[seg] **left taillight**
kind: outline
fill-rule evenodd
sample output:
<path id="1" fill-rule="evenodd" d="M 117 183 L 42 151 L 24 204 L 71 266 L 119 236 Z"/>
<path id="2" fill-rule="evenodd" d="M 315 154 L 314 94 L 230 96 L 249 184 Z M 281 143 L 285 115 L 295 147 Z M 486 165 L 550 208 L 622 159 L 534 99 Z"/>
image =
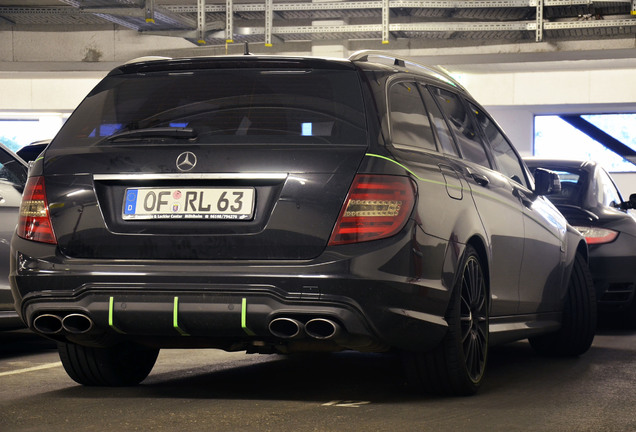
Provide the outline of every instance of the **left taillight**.
<path id="1" fill-rule="evenodd" d="M 44 177 L 30 177 L 26 184 L 22 199 L 17 230 L 17 235 L 25 239 L 40 242 L 53 244 L 57 243 L 55 235 L 52 227 L 46 195 Z"/>
<path id="2" fill-rule="evenodd" d="M 415 203 L 415 193 L 416 187 L 410 178 L 401 176 L 358 174 L 354 179 L 329 241 L 329 245 L 340 245 L 381 239 L 392 236 L 402 230 L 411 214 Z"/>

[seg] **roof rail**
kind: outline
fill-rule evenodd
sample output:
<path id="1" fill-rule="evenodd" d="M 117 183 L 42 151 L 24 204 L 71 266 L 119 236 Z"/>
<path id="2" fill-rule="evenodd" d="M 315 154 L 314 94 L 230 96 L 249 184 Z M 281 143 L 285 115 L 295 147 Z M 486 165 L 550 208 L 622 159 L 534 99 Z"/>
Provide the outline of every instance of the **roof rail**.
<path id="1" fill-rule="evenodd" d="M 413 67 L 424 71 L 447 83 L 452 85 L 464 91 L 467 91 L 460 83 L 441 67 L 420 64 L 411 59 L 405 57 L 395 56 L 384 51 L 374 50 L 361 50 L 355 52 L 349 56 L 348 60 L 355 62 L 368 62 L 370 57 L 379 57 L 392 60 L 394 66 L 406 68 L 408 64 Z"/>
<path id="2" fill-rule="evenodd" d="M 135 58 L 125 62 L 124 64 L 130 64 L 135 63 L 152 61 L 165 60 L 169 60 L 173 59 L 171 57 L 159 56 L 144 56 L 136 58 Z"/>

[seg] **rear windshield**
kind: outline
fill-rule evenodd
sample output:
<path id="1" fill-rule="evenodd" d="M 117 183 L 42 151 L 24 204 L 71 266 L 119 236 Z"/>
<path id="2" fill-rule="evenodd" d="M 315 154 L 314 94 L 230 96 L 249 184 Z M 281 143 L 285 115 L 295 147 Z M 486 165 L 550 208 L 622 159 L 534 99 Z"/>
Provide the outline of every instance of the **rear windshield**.
<path id="1" fill-rule="evenodd" d="M 576 170 L 569 171 L 561 170 L 555 170 L 559 177 L 561 184 L 561 191 L 555 194 L 549 195 L 550 201 L 557 205 L 567 205 L 582 206 L 585 192 L 587 175 L 584 171 Z"/>
<path id="2" fill-rule="evenodd" d="M 170 72 L 156 72 L 108 76 L 90 93 L 65 124 L 53 143 L 55 148 L 136 142 L 166 142 L 171 144 L 190 141 L 201 143 L 286 143 L 295 144 L 314 143 L 355 144 L 366 143 L 366 127 L 359 79 L 356 71 L 310 70 L 219 69 Z M 186 134 L 169 133 L 171 129 L 187 128 Z M 147 129 L 167 131 L 164 137 Z M 148 133 L 126 133 L 134 130 Z"/>

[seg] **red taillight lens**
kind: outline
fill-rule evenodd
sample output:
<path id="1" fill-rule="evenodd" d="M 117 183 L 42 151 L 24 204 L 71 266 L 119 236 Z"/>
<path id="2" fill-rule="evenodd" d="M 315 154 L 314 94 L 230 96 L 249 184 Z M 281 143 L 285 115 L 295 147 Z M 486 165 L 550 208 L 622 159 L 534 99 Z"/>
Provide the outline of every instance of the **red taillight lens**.
<path id="1" fill-rule="evenodd" d="M 45 191 L 44 181 L 44 177 L 30 177 L 26 184 L 22 199 L 17 230 L 17 235 L 25 239 L 40 242 L 56 244 L 56 239 L 52 228 Z"/>
<path id="2" fill-rule="evenodd" d="M 581 226 L 574 226 L 585 238 L 588 245 L 609 243 L 613 241 L 617 238 L 618 232 L 611 230 L 602 228 Z"/>
<path id="3" fill-rule="evenodd" d="M 329 241 L 329 245 L 337 245 L 375 240 L 389 237 L 399 232 L 405 225 L 413 209 L 415 201 L 415 184 L 407 177 L 384 175 L 375 175 L 357 174 L 352 184 Z"/>

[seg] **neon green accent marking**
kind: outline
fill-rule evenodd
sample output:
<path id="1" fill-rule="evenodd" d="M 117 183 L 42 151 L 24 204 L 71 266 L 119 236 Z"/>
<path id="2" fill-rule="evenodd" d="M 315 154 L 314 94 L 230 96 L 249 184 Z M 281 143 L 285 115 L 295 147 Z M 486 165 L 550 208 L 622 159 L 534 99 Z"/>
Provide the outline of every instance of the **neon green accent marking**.
<path id="1" fill-rule="evenodd" d="M 241 324 L 242 328 L 247 334 L 251 336 L 255 336 L 255 333 L 250 330 L 247 326 L 246 324 L 247 306 L 247 299 L 243 297 L 242 301 L 241 316 Z"/>
<path id="2" fill-rule="evenodd" d="M 114 301 L 114 297 L 110 297 L 109 304 L 109 326 L 111 327 L 115 326 L 113 324 L 113 315 Z"/>
<path id="3" fill-rule="evenodd" d="M 444 183 L 428 180 L 420 178 L 420 177 L 408 168 L 407 167 L 392 159 L 384 156 L 375 154 L 367 153 L 365 156 L 373 157 L 382 159 L 388 161 L 397 165 L 404 169 L 419 180 L 423 181 L 427 181 L 432 183 L 445 185 L 444 184 Z"/>
<path id="4" fill-rule="evenodd" d="M 183 336 L 190 336 L 189 334 L 179 327 L 178 320 L 178 297 L 174 297 L 173 316 L 173 325 L 176 330 Z"/>
<path id="5" fill-rule="evenodd" d="M 119 333 L 124 334 L 126 333 L 117 328 L 114 324 L 114 297 L 111 296 L 109 300 L 109 314 L 108 323 L 110 327 Z"/>
<path id="6" fill-rule="evenodd" d="M 392 159 L 381 155 L 368 153 L 364 156 L 379 158 L 395 164 L 401 167 L 420 181 L 438 185 L 447 186 L 445 187 L 464 191 L 476 195 L 495 201 L 509 208 L 518 209 L 517 207 L 510 205 L 510 203 L 498 198 L 494 194 L 485 193 L 475 188 L 472 189 L 459 186 L 450 185 L 442 182 L 426 179 L 420 177 L 407 167 Z M 541 225 L 543 225 L 542 221 L 534 217 L 528 212 L 524 212 L 526 216 L 533 220 Z M 554 237 L 559 238 L 554 233 L 550 232 Z"/>
<path id="7" fill-rule="evenodd" d="M 43 160 L 44 158 L 45 157 L 41 156 L 37 158 L 36 158 L 34 162 L 36 162 L 40 160 Z"/>
<path id="8" fill-rule="evenodd" d="M 399 166 L 408 172 L 416 178 L 421 181 L 433 184 L 445 186 L 451 188 L 470 191 L 470 190 L 459 186 L 449 185 L 444 182 L 441 182 L 429 179 L 421 178 L 415 173 L 411 170 L 402 164 L 390 158 L 380 155 L 368 153 L 367 152 L 366 156 L 379 158 L 390 162 L 395 164 Z"/>

